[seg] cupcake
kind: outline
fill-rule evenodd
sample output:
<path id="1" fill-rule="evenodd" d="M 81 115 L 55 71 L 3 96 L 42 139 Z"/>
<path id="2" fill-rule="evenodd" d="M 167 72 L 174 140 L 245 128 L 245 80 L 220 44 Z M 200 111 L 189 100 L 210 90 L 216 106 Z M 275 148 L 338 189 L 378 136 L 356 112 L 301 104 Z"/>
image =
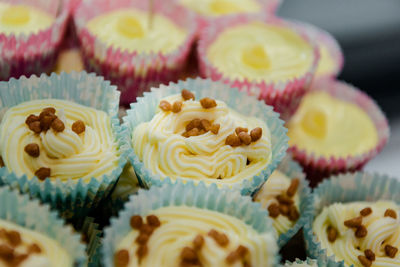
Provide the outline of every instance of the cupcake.
<path id="1" fill-rule="evenodd" d="M 11 77 L 18 77 L 22 75 L 40 74 L 44 72 L 50 72 L 55 62 L 58 50 L 61 44 L 69 15 L 69 6 L 67 1 L 53 1 L 50 3 L 42 1 L 23 1 L 23 4 L 17 3 L 0 2 L 0 41 L 2 49 L 0 55 L 0 80 L 7 80 Z"/>
<path id="2" fill-rule="evenodd" d="M 79 235 L 73 233 L 72 228 L 64 225 L 64 222 L 57 217 L 56 213 L 49 211 L 48 206 L 39 205 L 38 201 L 32 201 L 25 195 L 23 196 L 4 187 L 0 187 L 0 222 L 0 266 L 16 266 L 20 267 L 45 266 L 58 266 L 63 267 L 82 266 L 86 266 L 85 246 L 80 243 Z"/>
<path id="3" fill-rule="evenodd" d="M 328 80 L 321 80 L 314 83 L 312 89 L 303 99 L 299 108 L 286 125 L 288 127 L 289 145 L 294 158 L 302 165 L 312 186 L 316 185 L 321 179 L 335 173 L 359 170 L 383 148 L 389 137 L 389 127 L 386 118 L 374 101 L 361 91 L 345 83 Z"/>
<path id="4" fill-rule="evenodd" d="M 282 247 L 303 227 L 310 212 L 311 199 L 309 196 L 311 192 L 305 179 L 305 175 L 302 171 L 301 167 L 288 156 L 286 156 L 279 166 L 272 174 L 253 198 L 254 202 L 259 202 L 263 208 L 268 210 L 269 216 L 273 221 L 273 225 L 279 236 L 278 245 Z"/>
<path id="5" fill-rule="evenodd" d="M 250 194 L 262 185 L 284 156 L 287 148 L 286 130 L 282 122 L 269 106 L 222 83 L 199 79 L 171 83 L 167 86 L 163 85 L 147 94 L 136 103 L 132 104 L 127 116 L 123 118 L 124 122 L 123 126 L 125 135 L 124 147 L 131 147 L 131 152 L 128 157 L 135 171 L 141 185 L 148 187 L 165 183 L 172 183 L 177 180 L 198 182 L 202 181 L 207 184 L 216 184 L 220 187 L 226 186 L 236 190 L 240 190 L 244 195 Z"/>
<path id="6" fill-rule="evenodd" d="M 49 202 L 53 208 L 57 208 L 66 218 L 72 217 L 81 218 L 91 209 L 95 207 L 101 199 L 107 195 L 115 183 L 125 163 L 124 157 L 117 140 L 119 132 L 119 121 L 117 117 L 119 97 L 119 93 L 100 77 L 83 72 L 77 73 L 56 75 L 26 78 L 10 81 L 1 85 L 0 95 L 2 100 L 1 107 L 3 111 L 0 127 L 0 153 L 4 167 L 0 169 L 0 184 L 5 184 L 39 198 L 44 202 Z"/>
<path id="7" fill-rule="evenodd" d="M 258 15 L 239 15 L 220 19 L 207 27 L 201 32 L 198 49 L 200 64 L 200 72 L 202 76 L 223 82 L 264 100 L 268 104 L 274 106 L 275 110 L 284 118 L 292 114 L 297 107 L 301 98 L 307 91 L 318 61 L 318 50 L 310 41 L 306 32 L 302 31 L 292 23 L 273 17 Z"/>
<path id="8" fill-rule="evenodd" d="M 82 2 L 74 12 L 74 17 L 83 54 L 86 69 L 95 72 L 109 80 L 118 87 L 121 92 L 121 104 L 128 104 L 135 101 L 137 97 L 154 85 L 168 82 L 172 80 L 177 80 L 185 65 L 194 39 L 196 28 L 194 17 L 183 8 L 176 6 L 169 1 L 158 0 L 154 2 L 153 12 L 149 13 L 149 2 L 138 0 L 123 1 L 91 0 Z"/>
<path id="9" fill-rule="evenodd" d="M 277 247 L 275 238 L 267 212 L 263 210 L 248 197 L 242 197 L 236 192 L 217 189 L 215 185 L 207 188 L 204 183 L 195 186 L 192 181 L 185 184 L 167 185 L 160 187 L 153 187 L 149 191 L 141 190 L 138 195 L 131 197 L 124 210 L 117 219 L 112 220 L 111 226 L 105 230 L 105 236 L 102 249 L 104 266 L 243 266 L 277 266 Z"/>
<path id="10" fill-rule="evenodd" d="M 340 175 L 325 181 L 317 187 L 313 194 L 313 214 L 309 218 L 304 230 L 308 254 L 313 257 L 333 260 L 346 266 L 364 267 L 369 266 L 400 266 L 400 254 L 398 250 L 400 246 L 399 238 L 400 232 L 400 220 L 398 216 L 400 210 L 398 192 L 400 185 L 397 179 L 391 179 L 386 176 L 360 173 Z"/>

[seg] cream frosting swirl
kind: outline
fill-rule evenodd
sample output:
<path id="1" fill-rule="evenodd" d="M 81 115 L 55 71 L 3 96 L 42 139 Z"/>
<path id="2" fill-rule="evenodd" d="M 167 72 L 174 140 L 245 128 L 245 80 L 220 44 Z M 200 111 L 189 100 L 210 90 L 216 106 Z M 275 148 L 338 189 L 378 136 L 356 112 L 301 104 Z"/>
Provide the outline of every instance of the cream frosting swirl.
<path id="1" fill-rule="evenodd" d="M 115 139 L 112 132 L 110 117 L 105 112 L 64 100 L 50 99 L 41 99 L 22 103 L 7 110 L 0 125 L 0 152 L 6 167 L 19 176 L 26 174 L 29 179 L 33 177 L 38 169 L 44 167 L 52 169 L 50 179 L 60 179 L 62 181 L 82 179 L 88 183 L 92 177 L 99 178 L 106 174 L 110 174 L 118 165 L 118 159 L 119 155 Z M 31 114 L 39 115 L 42 109 L 53 106 L 57 111 L 56 115 L 65 123 L 65 129 L 61 132 L 56 132 L 52 129 L 36 134 L 26 125 L 25 120 Z M 24 152 L 24 147 L 32 142 L 39 146 L 40 153 L 39 157 L 33 157 Z M 72 124 L 78 120 L 82 120 L 86 127 L 83 133 L 78 134 L 71 130 Z"/>
<path id="2" fill-rule="evenodd" d="M 280 204 L 276 198 L 276 197 L 281 195 L 285 193 L 291 184 L 291 180 L 287 176 L 281 172 L 276 169 L 271 175 L 257 194 L 254 200 L 262 205 L 266 209 L 273 203 Z M 293 227 L 296 222 L 290 220 L 285 216 L 281 214 L 276 218 L 272 218 L 273 220 L 273 225 L 279 235 L 286 232 Z M 300 201 L 299 196 L 297 191 L 292 199 L 296 208 L 299 209 L 299 203 Z"/>
<path id="3" fill-rule="evenodd" d="M 173 179 L 181 178 L 186 179 L 201 180 L 207 183 L 228 184 L 239 182 L 245 179 L 250 179 L 261 172 L 267 166 L 271 159 L 271 139 L 269 130 L 262 120 L 252 117 L 247 117 L 232 110 L 223 101 L 216 101 L 217 107 L 205 110 L 198 101 L 189 100 L 183 102 L 182 108 L 179 113 L 167 112 L 158 109 L 151 121 L 139 124 L 134 130 L 132 137 L 133 148 L 137 156 L 152 173 L 162 178 L 169 177 Z M 236 127 L 245 127 L 250 130 L 258 127 L 262 127 L 262 137 L 257 141 L 245 146 L 232 147 L 225 144 L 227 136 L 235 132 Z M 220 124 L 218 135 L 210 132 L 197 136 L 186 138 L 182 136 L 188 123 L 195 118 L 206 119 L 215 124 Z M 171 103 L 184 100 L 180 95 L 175 95 L 162 99 Z"/>
<path id="4" fill-rule="evenodd" d="M 372 266 L 377 267 L 383 267 L 400 266 L 400 252 L 393 258 L 388 257 L 385 253 L 385 246 L 389 245 L 400 249 L 400 217 L 394 218 L 385 215 L 386 209 L 392 209 L 399 215 L 400 209 L 394 202 L 386 201 L 379 201 L 375 203 L 364 202 L 342 203 L 336 203 L 324 208 L 320 214 L 315 219 L 313 223 L 313 231 L 321 244 L 322 248 L 327 250 L 328 256 L 334 255 L 337 261 L 343 260 L 347 266 L 353 265 L 363 267 L 357 256 L 363 256 L 365 250 L 370 249 L 375 255 L 376 259 L 372 262 Z M 362 238 L 356 237 L 353 229 L 349 228 L 344 225 L 344 221 L 360 216 L 360 211 L 368 206 L 373 210 L 370 215 L 362 217 L 362 223 L 366 228 L 368 232 L 366 236 Z M 334 242 L 330 242 L 327 235 L 328 227 L 334 227 L 337 231 L 337 237 Z"/>
<path id="5" fill-rule="evenodd" d="M 260 11 L 261 7 L 257 1 L 253 0 L 204 0 L 200 1 L 196 0 L 180 0 L 179 2 L 186 7 L 202 15 L 215 17 L 218 16 L 231 14 L 238 13 L 255 13 Z"/>
<path id="6" fill-rule="evenodd" d="M 171 206 L 158 209 L 150 212 L 158 217 L 161 222 L 161 226 L 155 229 L 147 242 L 148 251 L 147 256 L 143 257 L 139 263 L 135 253 L 138 247 L 135 241 L 139 234 L 139 230 L 131 230 L 118 245 L 116 251 L 123 249 L 128 250 L 130 256 L 129 267 L 138 266 L 179 266 L 180 254 L 183 248 L 192 246 L 193 241 L 197 235 L 202 235 L 204 239 L 204 244 L 198 254 L 202 266 L 242 266 L 240 261 L 230 264 L 226 263 L 226 257 L 240 245 L 245 246 L 249 251 L 247 260 L 249 260 L 251 266 L 272 266 L 274 257 L 277 252 L 277 246 L 272 233 L 258 233 L 253 228 L 237 218 L 218 212 L 194 207 L 180 206 Z M 212 238 L 208 235 L 209 231 L 213 229 L 228 236 L 229 241 L 228 245 L 222 247 Z"/>
<path id="7" fill-rule="evenodd" d="M 54 266 L 63 267 L 73 267 L 73 261 L 65 249 L 62 248 L 58 242 L 38 232 L 28 229 L 7 221 L 0 219 L 0 231 L 17 231 L 19 234 L 22 242 L 14 248 L 14 253 L 20 255 L 28 254 L 28 257 L 19 264 L 18 267 L 50 267 Z M 40 252 L 33 253 L 29 251 L 29 246 L 33 244 L 37 245 L 40 249 Z M 0 232 L 0 246 L 5 246 L 9 247 L 10 245 L 7 239 L 3 239 Z M 2 257 L 0 257 L 0 267 L 10 267 L 9 263 L 6 263 Z"/>

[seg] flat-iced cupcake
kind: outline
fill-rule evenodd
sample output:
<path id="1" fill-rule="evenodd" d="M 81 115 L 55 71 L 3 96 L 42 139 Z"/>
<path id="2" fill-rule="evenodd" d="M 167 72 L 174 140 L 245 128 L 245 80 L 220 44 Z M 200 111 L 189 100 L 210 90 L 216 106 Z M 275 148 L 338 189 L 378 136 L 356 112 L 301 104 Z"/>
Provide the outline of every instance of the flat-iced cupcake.
<path id="1" fill-rule="evenodd" d="M 190 182 L 186 184 L 166 185 L 162 187 L 153 187 L 149 191 L 141 190 L 137 196 L 133 196 L 120 214 L 119 218 L 112 221 L 111 227 L 105 230 L 105 238 L 102 249 L 104 257 L 103 262 L 105 266 L 247 266 L 275 266 L 277 258 L 277 247 L 270 221 L 266 212 L 262 210 L 247 197 L 242 197 L 237 193 L 207 187 L 203 184 L 197 186 Z M 152 201 L 152 205 L 146 205 L 147 201 Z"/>
<path id="2" fill-rule="evenodd" d="M 201 33 L 198 50 L 200 62 L 200 71 L 203 76 L 222 81 L 233 86 L 238 86 L 241 90 L 265 100 L 267 104 L 273 105 L 276 110 L 285 116 L 293 112 L 302 97 L 307 90 L 318 61 L 318 51 L 305 32 L 288 22 L 268 16 L 261 16 L 239 15 L 218 20 L 204 29 Z"/>
<path id="3" fill-rule="evenodd" d="M 299 108 L 287 124 L 290 148 L 293 153 L 295 159 L 303 165 L 313 186 L 329 174 L 360 169 L 365 163 L 378 153 L 386 143 L 389 136 L 389 130 L 387 121 L 383 113 L 373 100 L 359 90 L 341 82 L 326 80 L 315 81 L 311 91 L 303 99 Z"/>
<path id="4" fill-rule="evenodd" d="M 194 37 L 196 29 L 196 24 L 193 16 L 182 7 L 175 6 L 174 3 L 159 0 L 155 1 L 153 12 L 149 16 L 149 2 L 137 0 L 123 1 L 114 1 L 110 2 L 105 0 L 99 1 L 83 1 L 76 10 L 74 18 L 76 22 L 81 43 L 86 68 L 105 77 L 118 86 L 122 93 L 121 100 L 124 105 L 132 102 L 144 91 L 149 89 L 151 85 L 177 80 L 185 65 Z M 92 5 L 97 7 L 94 11 Z"/>
<path id="5" fill-rule="evenodd" d="M 137 103 L 133 104 L 128 112 L 128 116 L 124 117 L 125 125 L 129 133 L 127 142 L 133 147 L 130 159 L 140 181 L 148 186 L 179 180 L 212 183 L 224 186 L 233 187 L 248 193 L 260 186 L 269 175 L 270 170 L 279 162 L 284 153 L 286 144 L 285 130 L 282 126 L 277 114 L 272 113 L 271 108 L 253 98 L 244 96 L 238 92 L 221 84 L 199 79 L 161 87 L 146 96 Z M 143 110 L 147 110 L 148 114 L 143 114 Z"/>

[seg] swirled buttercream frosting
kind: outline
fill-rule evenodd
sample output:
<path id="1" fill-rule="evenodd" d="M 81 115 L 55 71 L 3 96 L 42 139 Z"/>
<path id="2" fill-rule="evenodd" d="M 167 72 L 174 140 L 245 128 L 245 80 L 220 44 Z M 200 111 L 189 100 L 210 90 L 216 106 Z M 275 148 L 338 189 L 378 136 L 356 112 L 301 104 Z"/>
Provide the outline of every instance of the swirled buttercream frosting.
<path id="1" fill-rule="evenodd" d="M 144 53 L 157 52 L 170 53 L 182 45 L 187 34 L 184 29 L 175 24 L 172 20 L 160 14 L 154 14 L 151 26 L 149 24 L 149 20 L 147 12 L 141 11 L 136 9 L 128 8 L 127 9 L 115 10 L 95 17 L 88 22 L 87 27 L 92 34 L 96 35 L 99 40 L 111 46 L 131 52 L 135 51 Z"/>
<path id="2" fill-rule="evenodd" d="M 274 255 L 278 252 L 272 233 L 258 233 L 253 228 L 237 218 L 219 212 L 194 207 L 180 206 L 171 206 L 157 209 L 145 218 L 136 215 L 131 217 L 131 230 L 116 247 L 115 256 L 115 266 L 205 266 L 249 266 L 272 266 Z"/>
<path id="3" fill-rule="evenodd" d="M 219 34 L 216 39 L 209 47 L 207 53 L 207 58 L 215 68 L 225 76 L 234 79 L 242 80 L 246 79 L 250 81 L 259 82 L 278 82 L 301 77 L 310 69 L 313 61 L 313 50 L 310 44 L 305 41 L 299 34 L 289 28 L 260 22 L 249 22 L 251 23 L 241 24 L 228 28 Z"/>
<path id="4" fill-rule="evenodd" d="M 56 241 L 40 233 L 20 226 L 4 220 L 0 220 L 0 267 L 9 267 L 13 266 L 18 267 L 50 267 L 54 266 L 65 267 L 73 267 L 73 262 L 67 251 L 60 246 Z"/>
<path id="5" fill-rule="evenodd" d="M 139 158 L 153 175 L 159 175 L 161 179 L 168 177 L 174 180 L 180 178 L 219 184 L 233 184 L 257 175 L 267 166 L 271 159 L 271 138 L 267 125 L 261 120 L 254 117 L 248 117 L 233 110 L 221 101 L 205 98 L 199 101 L 191 99 L 186 100 L 180 95 L 172 95 L 161 100 L 160 107 L 156 111 L 154 117 L 149 121 L 138 125 L 133 131 L 132 140 L 134 151 Z"/>
<path id="6" fill-rule="evenodd" d="M 336 203 L 324 208 L 320 214 L 315 219 L 313 223 L 313 231 L 321 245 L 326 251 L 329 256 L 333 255 L 337 261 L 344 261 L 346 266 L 366 267 L 364 266 L 383 267 L 400 266 L 400 253 L 397 252 L 400 245 L 400 226 L 399 209 L 398 205 L 393 202 L 387 201 L 379 201 L 375 203 L 365 202 L 341 203 Z"/>
<path id="7" fill-rule="evenodd" d="M 105 112 L 64 100 L 50 99 L 41 99 L 22 103 L 7 110 L 0 125 L 0 152 L 6 168 L 19 176 L 26 174 L 29 179 L 36 176 L 42 181 L 46 178 L 58 179 L 62 181 L 82 179 L 87 183 L 92 177 L 100 178 L 104 175 L 109 174 L 117 167 L 119 154 L 114 136 L 112 131 L 110 118 Z"/>
<path id="8" fill-rule="evenodd" d="M 257 1 L 253 0 L 204 0 L 200 1 L 194 0 L 180 0 L 179 2 L 186 7 L 202 15 L 207 16 L 217 17 L 218 16 L 239 13 L 256 13 L 260 11 L 261 7 Z"/>

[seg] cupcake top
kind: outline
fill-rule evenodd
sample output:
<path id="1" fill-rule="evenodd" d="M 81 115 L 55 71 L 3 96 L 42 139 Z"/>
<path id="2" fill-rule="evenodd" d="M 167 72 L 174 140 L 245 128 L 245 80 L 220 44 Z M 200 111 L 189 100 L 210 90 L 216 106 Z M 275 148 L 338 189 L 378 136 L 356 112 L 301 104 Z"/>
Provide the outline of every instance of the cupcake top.
<path id="1" fill-rule="evenodd" d="M 11 222 L 0 219 L 0 267 L 7 267 L 11 266 L 22 267 L 49 267 L 53 266 L 68 267 L 73 267 L 73 261 L 65 249 L 62 248 L 58 242 L 40 233 L 20 226 Z"/>
<path id="2" fill-rule="evenodd" d="M 201 15 L 213 17 L 238 13 L 255 13 L 260 11 L 261 7 L 259 3 L 255 0 L 204 0 L 200 1 L 194 0 L 179 0 L 179 3 Z"/>
<path id="3" fill-rule="evenodd" d="M 396 203 L 389 201 L 378 201 L 376 202 L 363 202 L 335 203 L 325 207 L 322 211 L 315 219 L 313 223 L 312 229 L 323 249 L 325 249 L 328 256 L 334 256 L 337 261 L 344 261 L 346 265 L 353 265 L 357 267 L 378 266 L 400 266 L 400 254 L 398 250 L 400 246 L 400 229 L 399 208 Z"/>
<path id="4" fill-rule="evenodd" d="M 140 124 L 133 130 L 132 142 L 135 153 L 144 164 L 154 174 L 162 178 L 169 177 L 174 180 L 179 178 L 227 185 L 249 179 L 258 174 L 265 169 L 271 160 L 271 136 L 268 128 L 262 120 L 254 117 L 248 117 L 229 108 L 224 102 L 206 97 L 199 100 L 195 100 L 195 95 L 189 91 L 184 89 L 181 94 L 168 96 L 159 102 L 159 107 L 151 120 Z"/>
<path id="5" fill-rule="evenodd" d="M 114 266 L 121 266 L 272 266 L 273 259 L 276 251 L 273 238 L 270 233 L 259 233 L 250 226 L 237 218 L 219 212 L 195 207 L 183 206 L 169 206 L 156 209 L 145 216 L 133 215 L 130 219 L 131 230 L 117 246 L 114 255 Z"/>
<path id="6" fill-rule="evenodd" d="M 318 76 L 327 75 L 335 72 L 337 68 L 337 63 L 330 52 L 329 49 L 324 43 L 320 42 L 318 46 L 320 57 L 317 67 L 316 71 L 316 75 Z"/>
<path id="7" fill-rule="evenodd" d="M 367 152 L 375 147 L 378 142 L 378 133 L 372 120 L 364 110 L 357 105 L 337 98 L 326 92 L 318 91 L 313 91 L 305 96 L 295 114 L 290 120 L 287 125 L 288 129 L 289 145 L 298 147 L 316 155 L 342 157 L 359 155 Z"/>
<path id="8" fill-rule="evenodd" d="M 11 5 L 8 3 L 0 2 L 0 32 L 7 35 L 30 34 L 38 33 L 38 32 L 50 27 L 53 23 L 55 21 L 55 17 L 48 13 L 32 6 L 22 5 Z"/>
<path id="9" fill-rule="evenodd" d="M 185 30 L 177 25 L 170 19 L 158 13 L 154 13 L 151 25 L 149 23 L 149 16 L 147 12 L 132 8 L 121 9 L 113 10 L 93 18 L 87 24 L 87 29 L 101 41 L 110 46 L 131 52 L 148 53 L 152 52 L 157 53 L 169 53 L 175 50 L 184 43 L 187 34 Z"/>
<path id="10" fill-rule="evenodd" d="M 226 29 L 218 35 L 208 48 L 206 52 L 206 56 L 210 63 L 218 69 L 223 75 L 231 79 L 246 80 L 257 82 L 276 82 L 285 81 L 303 76 L 313 66 L 314 56 L 313 47 L 295 31 L 282 25 L 277 25 L 256 21 L 234 25 Z"/>
<path id="11" fill-rule="evenodd" d="M 112 172 L 118 165 L 118 156 L 117 147 L 111 126 L 111 119 L 105 112 L 71 102 L 57 99 L 41 99 L 21 103 L 7 110 L 0 125 L 0 152 L 4 165 L 18 176 L 27 175 L 28 179 L 37 176 L 39 180 L 52 179 L 58 179 L 62 181 L 73 180 L 82 178 L 87 183 L 92 177 L 99 178 Z"/>
<path id="12" fill-rule="evenodd" d="M 280 171 L 275 170 L 264 184 L 260 191 L 255 195 L 254 201 L 259 202 L 263 207 L 269 211 L 269 215 L 273 220 L 273 225 L 279 235 L 286 232 L 294 226 L 300 215 L 299 212 L 299 205 L 300 201 L 298 191 L 300 180 L 296 178 L 292 180 Z"/>

